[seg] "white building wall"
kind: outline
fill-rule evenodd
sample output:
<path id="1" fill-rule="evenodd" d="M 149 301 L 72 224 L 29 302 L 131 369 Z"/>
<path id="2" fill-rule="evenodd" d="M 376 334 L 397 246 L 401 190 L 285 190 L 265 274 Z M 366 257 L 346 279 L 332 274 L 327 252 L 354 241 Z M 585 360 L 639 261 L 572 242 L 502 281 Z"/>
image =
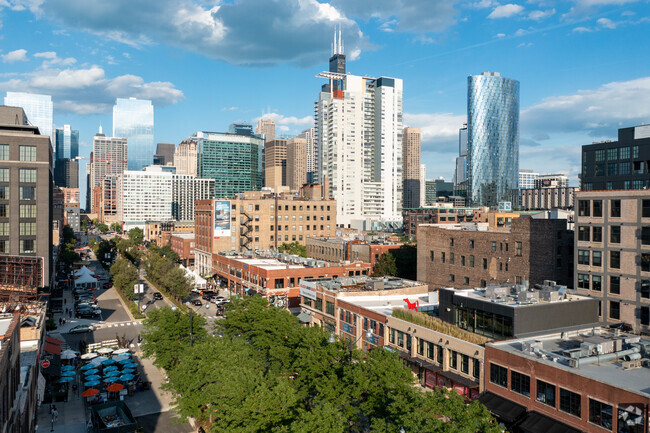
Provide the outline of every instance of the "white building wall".
<path id="1" fill-rule="evenodd" d="M 123 173 L 118 184 L 118 212 L 120 219 L 124 224 L 125 231 L 137 227 L 144 229 L 145 221 L 172 221 L 172 179 L 175 174 L 168 172 L 127 171 Z"/>
<path id="2" fill-rule="evenodd" d="M 425 206 L 426 202 L 426 165 L 421 163 L 420 168 L 420 207 L 421 207 Z"/>

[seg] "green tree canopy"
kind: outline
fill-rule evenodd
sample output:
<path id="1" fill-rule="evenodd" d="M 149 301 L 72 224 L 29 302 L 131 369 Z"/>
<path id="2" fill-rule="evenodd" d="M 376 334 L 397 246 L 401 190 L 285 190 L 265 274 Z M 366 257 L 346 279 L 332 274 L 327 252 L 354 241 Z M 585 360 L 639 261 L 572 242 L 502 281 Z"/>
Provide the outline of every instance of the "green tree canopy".
<path id="1" fill-rule="evenodd" d="M 118 258 L 110 268 L 110 272 L 113 277 L 113 285 L 123 292 L 126 297 L 132 298 L 134 294 L 133 287 L 138 281 L 138 272 L 136 267 L 128 260 L 124 258 Z"/>
<path id="2" fill-rule="evenodd" d="M 128 231 L 128 236 L 129 238 L 136 246 L 142 244 L 144 237 L 143 230 L 137 227 Z"/>
<path id="3" fill-rule="evenodd" d="M 115 232 L 117 233 L 121 233 L 122 231 L 122 227 L 120 223 L 116 222 L 112 224 L 111 223 L 110 229 Z"/>
<path id="4" fill-rule="evenodd" d="M 397 268 L 396 261 L 394 256 L 388 252 L 381 255 L 375 265 L 373 272 L 373 276 L 377 277 L 390 276 L 397 276 Z"/>
<path id="5" fill-rule="evenodd" d="M 295 241 L 290 243 L 283 243 L 278 247 L 278 251 L 284 253 L 290 254 L 294 254 L 303 257 L 307 257 L 307 251 L 306 246 L 302 245 L 299 242 Z"/>
<path id="6" fill-rule="evenodd" d="M 104 234 L 108 232 L 109 230 L 109 226 L 103 223 L 98 223 L 96 226 L 99 231 Z"/>
<path id="7" fill-rule="evenodd" d="M 145 266 L 148 279 L 170 295 L 177 299 L 183 299 L 189 296 L 189 292 L 194 282 L 187 276 L 184 270 L 180 268 L 176 262 L 178 257 L 173 251 L 163 248 L 153 247 L 149 249 Z"/>

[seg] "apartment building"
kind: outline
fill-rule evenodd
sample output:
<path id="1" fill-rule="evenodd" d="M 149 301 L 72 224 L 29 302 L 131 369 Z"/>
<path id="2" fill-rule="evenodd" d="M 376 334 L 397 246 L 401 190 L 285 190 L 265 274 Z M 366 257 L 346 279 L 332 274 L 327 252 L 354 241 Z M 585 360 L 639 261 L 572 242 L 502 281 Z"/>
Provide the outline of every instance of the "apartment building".
<path id="1" fill-rule="evenodd" d="M 484 207 L 474 207 L 456 206 L 452 203 L 436 203 L 432 206 L 404 209 L 402 210 L 404 234 L 411 239 L 416 239 L 417 235 L 417 227 L 421 224 L 455 224 L 463 222 L 488 222 L 487 215 L 490 208 Z"/>

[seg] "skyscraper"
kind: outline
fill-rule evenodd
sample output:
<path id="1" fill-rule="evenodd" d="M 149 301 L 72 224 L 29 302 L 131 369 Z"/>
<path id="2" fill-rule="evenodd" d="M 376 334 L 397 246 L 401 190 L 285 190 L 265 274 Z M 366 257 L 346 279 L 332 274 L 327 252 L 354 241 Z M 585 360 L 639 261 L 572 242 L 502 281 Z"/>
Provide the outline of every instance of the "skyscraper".
<path id="1" fill-rule="evenodd" d="M 175 143 L 157 143 L 156 149 L 156 153 L 154 156 L 154 164 L 159 165 L 166 165 L 170 164 L 173 165 L 173 161 L 175 150 Z"/>
<path id="2" fill-rule="evenodd" d="M 174 153 L 173 164 L 176 168 L 177 174 L 188 174 L 197 176 L 197 141 L 187 140 L 183 140 Z"/>
<path id="3" fill-rule="evenodd" d="M 232 134 L 243 135 L 253 135 L 253 128 L 251 124 L 247 122 L 244 121 L 240 122 L 235 122 L 229 125 L 228 133 Z"/>
<path id="4" fill-rule="evenodd" d="M 401 79 L 385 77 L 375 78 L 357 76 L 340 72 L 345 64 L 340 38 L 335 44 L 330 62 L 330 72 L 324 72 L 318 75 L 329 80 L 329 84 L 324 86 L 315 105 L 315 157 L 317 162 L 318 182 L 327 177 L 330 196 L 337 201 L 337 221 L 341 226 L 368 229 L 390 229 L 401 223 L 402 193 L 402 102 L 403 84 Z"/>
<path id="5" fill-rule="evenodd" d="M 307 146 L 306 139 L 302 138 L 294 138 L 288 141 L 286 149 L 286 185 L 293 191 L 297 191 L 306 183 L 307 175 L 306 167 L 307 153 Z"/>
<path id="6" fill-rule="evenodd" d="M 315 129 L 313 127 L 302 131 L 297 137 L 305 139 L 306 145 L 306 165 L 307 177 L 306 179 L 307 183 L 314 183 L 316 178 L 316 160 L 314 144 L 314 133 Z"/>
<path id="7" fill-rule="evenodd" d="M 94 213 L 98 213 L 94 203 L 94 188 L 101 187 L 103 181 L 106 176 L 121 176 L 123 172 L 127 169 L 127 163 L 128 147 L 126 138 L 108 137 L 102 133 L 101 126 L 99 132 L 93 137 L 93 153 L 91 154 L 90 169 L 90 181 L 88 186 L 90 193 L 90 204 L 85 205 Z"/>
<path id="8" fill-rule="evenodd" d="M 56 158 L 57 160 L 66 159 L 73 159 L 79 156 L 79 131 L 71 129 L 70 125 L 64 125 L 63 129 L 58 127 L 55 131 L 55 146 Z"/>
<path id="9" fill-rule="evenodd" d="M 266 187 L 275 188 L 287 185 L 287 140 L 283 139 L 274 139 L 265 143 L 264 150 L 264 186 Z"/>
<path id="10" fill-rule="evenodd" d="M 403 189 L 403 208 L 416 208 L 420 206 L 420 178 L 421 172 L 420 162 L 421 140 L 421 133 L 419 128 L 407 127 L 403 129 L 402 139 Z"/>
<path id="11" fill-rule="evenodd" d="M 53 130 L 53 105 L 50 95 L 45 95 L 17 92 L 7 92 L 4 102 L 6 106 L 20 107 L 24 110 L 30 124 L 38 127 L 41 134 L 48 136 L 53 140 L 52 134 Z"/>
<path id="12" fill-rule="evenodd" d="M 470 205 L 497 206 L 500 201 L 517 202 L 518 194 L 517 186 L 519 163 L 519 84 L 517 80 L 501 77 L 499 73 L 484 72 L 480 75 L 468 76 L 468 153 L 467 160 L 468 196 Z"/>
<path id="13" fill-rule="evenodd" d="M 467 180 L 467 145 L 468 141 L 467 132 L 467 124 L 464 124 L 462 128 L 459 129 L 459 155 L 456 159 L 456 166 L 454 176 L 452 180 L 455 186 L 461 184 Z"/>
<path id="14" fill-rule="evenodd" d="M 275 124 L 273 120 L 268 118 L 259 118 L 256 129 L 256 134 L 261 135 L 264 137 L 265 142 L 267 142 L 275 139 L 276 133 L 276 128 Z"/>
<path id="15" fill-rule="evenodd" d="M 78 160 L 66 158 L 57 160 L 57 163 L 54 169 L 54 181 L 57 186 L 64 188 L 79 188 L 79 164 Z"/>
<path id="16" fill-rule="evenodd" d="M 113 108 L 113 137 L 119 137 L 126 138 L 128 142 L 128 170 L 140 170 L 153 163 L 154 149 L 154 109 L 151 100 L 139 100 L 135 98 L 124 99 L 118 98 Z"/>

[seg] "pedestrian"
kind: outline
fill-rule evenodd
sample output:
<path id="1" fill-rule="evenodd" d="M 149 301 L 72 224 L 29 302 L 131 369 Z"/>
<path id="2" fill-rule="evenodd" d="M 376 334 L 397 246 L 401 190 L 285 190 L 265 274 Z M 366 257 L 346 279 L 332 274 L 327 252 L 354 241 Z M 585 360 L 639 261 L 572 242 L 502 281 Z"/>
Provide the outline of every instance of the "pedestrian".
<path id="1" fill-rule="evenodd" d="M 52 410 L 52 421 L 55 422 L 57 421 L 58 417 L 58 412 L 55 406 L 54 406 Z"/>
<path id="2" fill-rule="evenodd" d="M 62 324 L 62 319 L 60 316 L 58 320 L 60 327 Z"/>
<path id="3" fill-rule="evenodd" d="M 66 320 L 64 316 L 62 319 L 62 323 L 65 324 L 66 322 Z"/>
<path id="4" fill-rule="evenodd" d="M 68 312 L 69 314 L 69 318 L 72 318 L 72 312 L 71 308 Z"/>

